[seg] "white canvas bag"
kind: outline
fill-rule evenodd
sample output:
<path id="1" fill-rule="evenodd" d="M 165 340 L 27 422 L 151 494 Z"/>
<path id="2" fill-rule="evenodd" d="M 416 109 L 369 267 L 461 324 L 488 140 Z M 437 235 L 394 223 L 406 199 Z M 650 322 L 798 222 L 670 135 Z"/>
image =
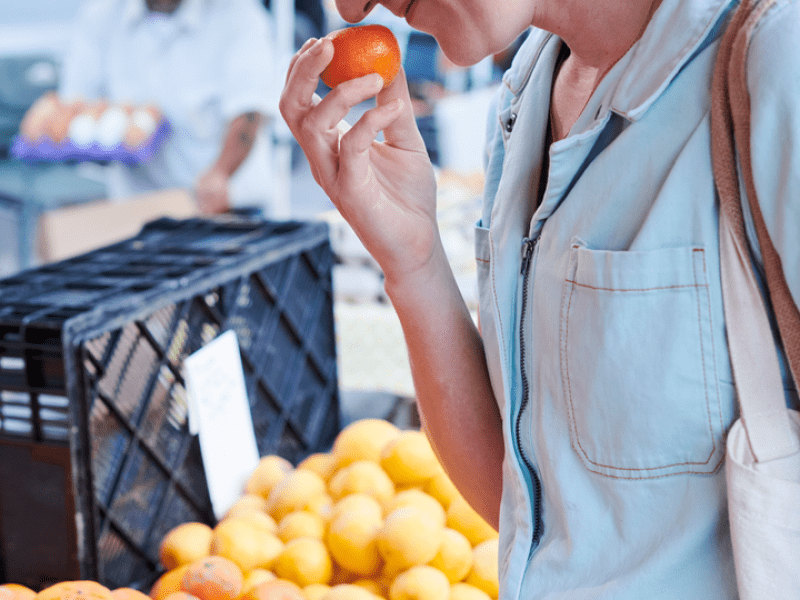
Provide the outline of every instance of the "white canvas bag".
<path id="1" fill-rule="evenodd" d="M 800 316 L 784 280 L 780 260 L 769 238 L 757 201 L 750 165 L 749 99 L 746 86 L 746 56 L 752 30 L 774 0 L 743 0 L 721 42 L 712 89 L 712 156 L 720 203 L 720 244 L 723 296 L 729 347 L 741 418 L 734 423 L 727 437 L 726 470 L 729 518 L 739 594 L 742 600 L 800 600 L 800 413 L 787 409 L 777 354 L 767 312 L 753 272 L 744 230 L 736 163 L 738 147 L 739 173 L 746 189 L 763 256 L 769 296 L 795 382 L 800 364 Z"/>

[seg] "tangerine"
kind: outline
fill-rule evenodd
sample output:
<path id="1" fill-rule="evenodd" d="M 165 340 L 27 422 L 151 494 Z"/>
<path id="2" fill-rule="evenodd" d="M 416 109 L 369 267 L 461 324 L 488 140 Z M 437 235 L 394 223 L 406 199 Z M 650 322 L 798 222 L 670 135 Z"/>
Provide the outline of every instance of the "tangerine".
<path id="1" fill-rule="evenodd" d="M 97 582 L 88 580 L 79 580 L 77 581 L 66 581 L 55 584 L 44 589 L 37 594 L 36 600 L 111 600 L 111 591 L 106 587 Z"/>
<path id="2" fill-rule="evenodd" d="M 373 73 L 378 73 L 384 79 L 384 86 L 388 85 L 398 73 L 401 65 L 401 54 L 398 42 L 391 30 L 382 25 L 374 24 L 343 28 L 325 36 L 332 41 L 334 49 L 333 59 L 319 76 L 325 84 L 332 88 L 346 81 Z"/>
<path id="3" fill-rule="evenodd" d="M 236 563 L 222 556 L 209 556 L 196 561 L 189 566 L 184 575 L 181 582 L 181 590 L 189 593 L 203 600 L 234 600 L 240 595 L 243 583 L 243 572 Z"/>
<path id="4" fill-rule="evenodd" d="M 151 588 L 149 595 L 154 600 L 164 600 L 169 594 L 180 591 L 181 582 L 184 575 L 190 566 L 187 564 L 168 571 L 161 575 Z"/>
<path id="5" fill-rule="evenodd" d="M 112 600 L 149 600 L 149 596 L 138 590 L 128 587 L 120 587 L 122 588 L 117 588 L 111 591 Z"/>
<path id="6" fill-rule="evenodd" d="M 241 598 L 241 600 L 306 600 L 301 588 L 293 582 L 285 579 L 275 579 L 257 585 L 252 588 L 245 594 Z"/>
<path id="7" fill-rule="evenodd" d="M 0 584 L 0 600 L 31 600 L 36 596 L 36 592 L 24 585 L 14 583 Z"/>

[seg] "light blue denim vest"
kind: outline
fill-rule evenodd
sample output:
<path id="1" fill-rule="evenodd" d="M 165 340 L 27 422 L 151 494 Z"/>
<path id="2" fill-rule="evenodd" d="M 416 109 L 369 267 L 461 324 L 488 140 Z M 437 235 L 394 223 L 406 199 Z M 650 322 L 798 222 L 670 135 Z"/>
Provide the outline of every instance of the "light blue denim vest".
<path id="1" fill-rule="evenodd" d="M 549 176 L 541 206 L 535 207 L 544 148 L 552 75 L 561 40 L 533 29 L 504 79 L 488 129 L 485 200 L 476 235 L 481 325 L 492 383 L 504 421 L 505 452 L 499 559 L 502 599 L 731 600 L 737 596 L 727 521 L 723 462 L 726 432 L 738 413 L 726 341 L 719 272 L 718 210 L 710 159 L 709 92 L 718 39 L 729 17 L 730 0 L 663 0 L 642 38 L 606 76 L 568 137 L 551 146 Z M 798 26 L 800 1 L 785 0 L 772 10 L 772 30 L 751 54 L 755 72 L 770 72 L 768 45 L 774 37 L 797 52 L 789 67 L 793 81 L 777 84 L 778 75 L 753 84 L 773 89 L 754 105 L 754 147 L 765 153 L 754 164 L 764 195 L 778 200 L 763 209 L 786 264 L 800 265 L 800 47 Z M 796 299 L 800 299 L 800 269 L 787 276 Z M 781 126 L 788 127 L 788 140 L 774 147 Z"/>

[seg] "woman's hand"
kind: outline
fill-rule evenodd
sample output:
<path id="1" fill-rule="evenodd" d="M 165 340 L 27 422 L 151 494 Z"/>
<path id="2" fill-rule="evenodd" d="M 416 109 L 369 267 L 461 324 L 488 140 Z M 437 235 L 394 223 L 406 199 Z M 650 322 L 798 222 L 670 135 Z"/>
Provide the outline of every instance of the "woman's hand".
<path id="1" fill-rule="evenodd" d="M 280 103 L 281 113 L 308 159 L 314 177 L 380 265 L 387 280 L 403 281 L 428 266 L 440 245 L 436 223 L 435 193 L 436 189 L 432 166 L 414 118 L 404 73 L 402 69 L 393 82 L 382 91 L 383 79 L 374 74 L 340 84 L 321 100 L 314 94 L 320 75 L 333 56 L 333 42 L 324 38 L 320 40 L 309 40 L 292 59 Z M 377 107 L 369 110 L 349 129 L 342 121 L 353 107 L 377 94 Z M 385 141 L 379 143 L 375 138 L 381 130 Z"/>

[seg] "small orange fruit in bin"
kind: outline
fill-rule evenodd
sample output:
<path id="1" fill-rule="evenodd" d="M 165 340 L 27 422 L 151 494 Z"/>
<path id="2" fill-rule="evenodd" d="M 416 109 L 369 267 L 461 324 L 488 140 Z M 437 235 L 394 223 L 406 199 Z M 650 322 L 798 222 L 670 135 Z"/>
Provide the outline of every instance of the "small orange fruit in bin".
<path id="1" fill-rule="evenodd" d="M 221 556 L 209 556 L 196 561 L 189 566 L 181 581 L 181 590 L 189 593 L 203 600 L 235 600 L 241 594 L 243 582 L 243 574 L 241 569 L 232 561 Z"/>
<path id="2" fill-rule="evenodd" d="M 154 584 L 151 589 L 149 595 L 154 600 L 164 600 L 169 594 L 180 591 L 182 580 L 184 575 L 190 566 L 187 564 L 168 571 L 162 575 Z"/>
<path id="3" fill-rule="evenodd" d="M 37 594 L 35 591 L 21 584 L 9 583 L 0 585 L 0 600 L 32 600 Z"/>
<path id="4" fill-rule="evenodd" d="M 111 591 L 112 600 L 149 600 L 149 596 L 138 590 L 127 587 L 121 587 Z"/>
<path id="5" fill-rule="evenodd" d="M 384 85 L 388 85 L 398 73 L 401 65 L 401 54 L 398 42 L 392 31 L 385 26 L 374 24 L 346 28 L 332 32 L 327 37 L 333 42 L 334 54 L 330 63 L 319 76 L 325 84 L 332 88 L 346 81 L 373 73 L 379 73 L 384 81 Z"/>
<path id="6" fill-rule="evenodd" d="M 305 600 L 305 596 L 301 588 L 291 581 L 284 579 L 275 579 L 257 585 L 250 589 L 247 593 L 242 596 L 242 600 Z"/>
<path id="7" fill-rule="evenodd" d="M 210 550 L 212 539 L 212 529 L 207 524 L 198 522 L 188 522 L 180 525 L 171 530 L 163 539 L 159 548 L 159 557 L 161 562 L 166 569 L 173 569 L 184 564 L 189 564 L 210 554 Z"/>
<path id="8" fill-rule="evenodd" d="M 36 600 L 112 600 L 111 591 L 106 587 L 94 581 L 84 580 L 77 581 L 66 581 L 57 583 L 42 590 L 35 596 Z"/>

